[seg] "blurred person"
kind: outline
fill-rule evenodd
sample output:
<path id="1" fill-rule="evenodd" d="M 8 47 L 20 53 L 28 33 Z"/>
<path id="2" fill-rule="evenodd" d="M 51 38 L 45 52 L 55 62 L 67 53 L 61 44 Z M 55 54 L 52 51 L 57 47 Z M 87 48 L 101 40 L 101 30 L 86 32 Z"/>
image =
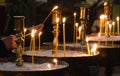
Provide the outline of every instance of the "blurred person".
<path id="1" fill-rule="evenodd" d="M 5 37 L 4 37 L 0 39 L 0 57 L 4 57 L 13 55 L 14 57 L 14 53 L 12 53 L 12 50 L 17 48 L 17 46 L 16 39 L 17 39 L 15 35 L 10 35 Z M 44 26 L 44 24 L 40 24 L 38 25 L 37 25 L 33 27 L 28 28 L 28 32 L 29 34 L 32 29 L 36 29 L 37 30 L 36 33 L 38 34 L 40 31 L 41 33 Z"/>

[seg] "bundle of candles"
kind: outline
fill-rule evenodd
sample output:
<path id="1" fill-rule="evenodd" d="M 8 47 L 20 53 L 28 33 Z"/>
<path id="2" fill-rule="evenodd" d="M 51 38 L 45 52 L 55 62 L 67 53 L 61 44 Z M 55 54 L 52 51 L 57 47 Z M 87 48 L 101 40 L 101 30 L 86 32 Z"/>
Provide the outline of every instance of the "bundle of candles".
<path id="1" fill-rule="evenodd" d="M 115 32 L 117 32 L 118 36 L 120 32 L 119 33 L 120 29 L 118 28 L 120 28 L 119 23 L 120 25 L 120 18 L 119 20 L 120 17 L 118 15 L 116 18 L 116 22 L 114 21 L 109 21 L 105 20 L 107 19 L 107 16 L 105 15 L 101 15 L 100 18 L 100 31 L 99 29 L 100 34 L 104 34 L 108 33 L 110 35 L 115 35 Z M 115 25 L 116 23 L 116 27 Z M 115 30 L 115 28 L 116 28 L 116 29 Z M 117 30 L 118 31 L 116 31 L 116 30 Z"/>
<path id="2" fill-rule="evenodd" d="M 114 37 L 115 35 L 119 35 L 120 31 L 119 33 L 120 29 L 118 28 L 120 28 L 119 24 L 120 20 L 118 19 L 120 18 L 118 15 L 116 18 L 116 22 L 114 21 L 106 21 L 106 17 L 107 18 L 105 15 L 101 15 L 100 18 L 100 30 L 98 36 L 98 42 L 100 45 L 100 39 L 101 35 L 107 36 L 106 37 L 106 41 L 105 45 L 107 46 L 108 37 L 113 36 L 112 39 L 112 47 L 114 42 Z"/>

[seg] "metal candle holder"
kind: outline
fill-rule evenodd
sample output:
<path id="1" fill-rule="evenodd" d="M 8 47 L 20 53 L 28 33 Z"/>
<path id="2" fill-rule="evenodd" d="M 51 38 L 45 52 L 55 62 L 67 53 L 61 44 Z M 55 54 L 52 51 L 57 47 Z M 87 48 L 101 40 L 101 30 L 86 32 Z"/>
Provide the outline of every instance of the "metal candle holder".
<path id="1" fill-rule="evenodd" d="M 81 40 L 84 44 L 86 36 L 86 32 L 87 26 L 86 27 L 88 18 L 88 13 L 86 13 L 90 10 L 86 7 L 80 7 L 80 26 L 82 27 L 81 32 Z"/>
<path id="2" fill-rule="evenodd" d="M 110 21 L 112 13 L 112 1 L 105 1 L 104 4 L 104 15 L 108 16 L 107 17 L 106 21 Z M 105 36 L 107 37 L 111 36 L 109 34 L 108 26 L 105 31 Z M 105 26 L 107 26 L 107 23 L 105 23 Z"/>
<path id="3" fill-rule="evenodd" d="M 25 17 L 23 16 L 14 16 L 15 25 L 14 30 L 15 30 L 17 34 L 17 38 L 16 42 L 18 46 L 16 50 L 16 57 L 17 55 L 16 64 L 18 66 L 22 66 L 23 64 L 23 49 L 22 45 L 23 41 L 22 37 L 22 33 L 24 29 L 24 23 Z"/>
<path id="4" fill-rule="evenodd" d="M 53 28 L 53 37 L 54 35 L 53 44 L 53 55 L 55 53 L 57 57 L 58 51 L 58 46 L 59 42 L 58 38 L 59 34 L 59 25 L 61 22 L 61 10 L 56 9 L 56 10 L 53 11 L 52 16 L 52 24 L 54 25 Z M 57 20 L 56 22 L 57 18 L 59 18 L 59 19 L 58 23 Z"/>

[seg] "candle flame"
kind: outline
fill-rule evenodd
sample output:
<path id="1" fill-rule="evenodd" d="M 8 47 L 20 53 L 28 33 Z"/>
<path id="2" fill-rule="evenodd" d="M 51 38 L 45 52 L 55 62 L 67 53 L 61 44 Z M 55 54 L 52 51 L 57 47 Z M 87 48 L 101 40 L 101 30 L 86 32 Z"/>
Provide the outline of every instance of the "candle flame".
<path id="1" fill-rule="evenodd" d="M 76 23 L 76 27 L 78 27 L 78 23 Z"/>
<path id="2" fill-rule="evenodd" d="M 57 18 L 56 21 L 57 25 L 59 22 L 59 18 Z"/>
<path id="3" fill-rule="evenodd" d="M 100 31 L 98 34 L 98 37 L 102 36 L 101 35 Z"/>
<path id="4" fill-rule="evenodd" d="M 66 19 L 64 16 L 62 20 L 63 22 L 64 24 L 66 20 Z"/>
<path id="5" fill-rule="evenodd" d="M 109 25 L 109 21 L 107 21 L 107 25 Z"/>
<path id="6" fill-rule="evenodd" d="M 111 29 L 112 25 L 113 24 L 109 24 L 109 28 Z"/>
<path id="7" fill-rule="evenodd" d="M 79 29 L 79 33 L 81 31 L 82 27 L 80 25 Z"/>
<path id="8" fill-rule="evenodd" d="M 53 6 L 55 7 L 51 10 L 54 11 L 56 9 L 58 9 L 58 6 Z"/>
<path id="9" fill-rule="evenodd" d="M 27 30 L 26 27 L 25 29 L 24 27 L 24 34 Z"/>
<path id="10" fill-rule="evenodd" d="M 51 65 L 49 64 L 47 64 L 47 66 L 50 70 L 51 69 Z"/>
<path id="11" fill-rule="evenodd" d="M 74 12 L 74 16 L 76 16 L 76 12 Z"/>
<path id="12" fill-rule="evenodd" d="M 114 20 L 112 23 L 113 27 L 115 24 Z"/>
<path id="13" fill-rule="evenodd" d="M 104 2 L 104 6 L 108 5 L 107 4 L 107 2 Z"/>
<path id="14" fill-rule="evenodd" d="M 86 38 L 86 42 L 90 41 L 88 40 L 90 39 Z"/>
<path id="15" fill-rule="evenodd" d="M 91 52 L 95 53 L 97 48 L 97 44 L 94 44 L 92 50 L 91 48 Z"/>
<path id="16" fill-rule="evenodd" d="M 31 37 L 34 37 L 36 32 L 36 31 L 37 30 L 33 29 L 32 28 Z"/>
<path id="17" fill-rule="evenodd" d="M 103 13 L 101 16 L 100 14 L 100 19 L 104 19 L 105 17 L 105 15 Z"/>
<path id="18" fill-rule="evenodd" d="M 116 20 L 119 21 L 119 17 L 117 15 Z"/>
<path id="19" fill-rule="evenodd" d="M 39 32 L 39 36 L 41 36 L 42 32 Z"/>
<path id="20" fill-rule="evenodd" d="M 53 63 L 54 61 L 57 65 L 57 59 L 53 59 Z"/>

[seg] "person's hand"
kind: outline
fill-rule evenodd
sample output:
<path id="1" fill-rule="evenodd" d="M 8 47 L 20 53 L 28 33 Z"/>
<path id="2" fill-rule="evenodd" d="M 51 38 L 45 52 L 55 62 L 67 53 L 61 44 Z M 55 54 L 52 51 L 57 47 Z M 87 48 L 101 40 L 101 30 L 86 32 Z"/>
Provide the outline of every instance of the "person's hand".
<path id="1" fill-rule="evenodd" d="M 16 40 L 16 36 L 12 35 L 9 36 L 2 39 L 5 45 L 7 50 L 12 50 L 17 48 Z"/>

